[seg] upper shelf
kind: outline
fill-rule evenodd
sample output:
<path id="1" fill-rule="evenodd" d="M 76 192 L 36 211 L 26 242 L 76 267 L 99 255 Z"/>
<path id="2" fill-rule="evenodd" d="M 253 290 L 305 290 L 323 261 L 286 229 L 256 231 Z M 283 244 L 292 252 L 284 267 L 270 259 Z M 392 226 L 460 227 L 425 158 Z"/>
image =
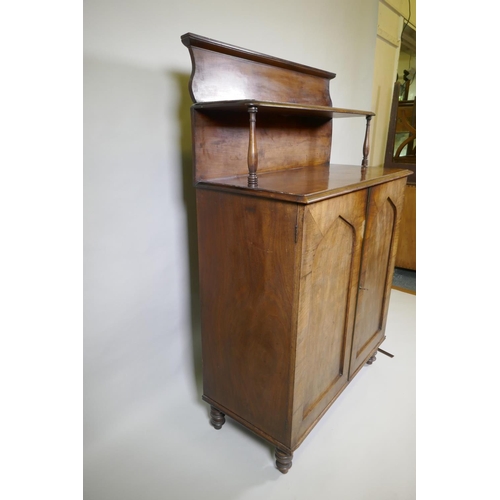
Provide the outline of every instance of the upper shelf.
<path id="1" fill-rule="evenodd" d="M 354 117 L 367 116 L 374 116 L 373 112 L 369 111 L 355 110 L 314 105 L 305 105 L 297 104 L 246 99 L 244 100 L 218 101 L 214 102 L 206 102 L 194 104 L 192 108 L 201 110 L 204 109 L 222 111 L 245 111 L 251 107 L 256 107 L 259 113 L 276 113 L 284 115 L 297 115 L 318 116 L 332 118 Z"/>
<path id="2" fill-rule="evenodd" d="M 310 166 L 323 166 L 330 163 L 333 122 L 332 118 L 366 117 L 365 139 L 363 143 L 361 164 L 364 168 L 368 165 L 369 142 L 369 128 L 373 112 L 332 107 L 332 100 L 330 96 L 330 81 L 335 77 L 333 73 L 238 47 L 187 32 L 180 38 L 191 54 L 192 68 L 189 90 L 193 101 L 192 112 L 194 173 L 195 183 L 216 179 L 247 175 L 248 186 L 258 188 L 258 178 L 261 174 Z"/>

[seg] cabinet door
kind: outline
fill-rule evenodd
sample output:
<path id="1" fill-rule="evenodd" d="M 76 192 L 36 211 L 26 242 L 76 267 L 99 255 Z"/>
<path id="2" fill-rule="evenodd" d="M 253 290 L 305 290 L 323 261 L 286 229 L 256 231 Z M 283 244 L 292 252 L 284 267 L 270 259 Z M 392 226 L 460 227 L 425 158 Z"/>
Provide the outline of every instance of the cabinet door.
<path id="1" fill-rule="evenodd" d="M 318 202 L 305 207 L 302 228 L 302 252 L 300 274 L 300 291 L 298 315 L 293 419 L 292 446 L 296 446 L 301 441 L 347 383 L 361 251 L 366 204 L 367 190 L 362 190 L 342 196 Z"/>
<path id="2" fill-rule="evenodd" d="M 395 181 L 370 188 L 369 192 L 366 225 L 363 246 L 358 296 L 351 357 L 350 378 L 365 363 L 368 357 L 384 339 L 385 328 L 396 253 L 399 221 L 403 203 L 405 179 Z"/>

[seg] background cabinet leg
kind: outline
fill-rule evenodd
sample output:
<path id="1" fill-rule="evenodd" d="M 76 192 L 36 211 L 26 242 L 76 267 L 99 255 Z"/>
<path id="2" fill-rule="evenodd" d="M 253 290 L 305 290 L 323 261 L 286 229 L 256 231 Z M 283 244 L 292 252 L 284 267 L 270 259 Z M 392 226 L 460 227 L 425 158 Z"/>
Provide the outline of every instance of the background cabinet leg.
<path id="1" fill-rule="evenodd" d="M 376 356 L 375 354 L 373 355 L 368 359 L 366 363 L 367 365 L 371 365 L 372 363 L 376 361 Z"/>
<path id="2" fill-rule="evenodd" d="M 286 474 L 292 466 L 293 453 L 286 452 L 276 448 L 275 454 L 276 460 L 276 465 L 278 469 L 281 473 Z"/>
<path id="3" fill-rule="evenodd" d="M 219 411 L 219 410 L 212 406 L 210 406 L 211 410 L 210 411 L 210 424 L 217 430 L 221 429 L 222 426 L 225 422 L 225 414 Z"/>

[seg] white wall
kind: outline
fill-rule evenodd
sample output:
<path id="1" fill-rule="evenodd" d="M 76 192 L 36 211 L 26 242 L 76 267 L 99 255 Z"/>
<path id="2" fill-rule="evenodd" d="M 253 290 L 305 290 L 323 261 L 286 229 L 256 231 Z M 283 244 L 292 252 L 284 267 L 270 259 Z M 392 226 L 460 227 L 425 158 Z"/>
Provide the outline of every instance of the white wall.
<path id="1" fill-rule="evenodd" d="M 380 0 L 378 14 L 378 25 L 375 55 L 375 69 L 373 83 L 372 109 L 378 116 L 372 128 L 371 138 L 372 144 L 370 158 L 370 165 L 383 165 L 385 160 L 385 154 L 392 102 L 393 89 L 396 78 L 397 65 L 400 49 L 400 39 L 402 24 L 402 18 L 399 12 L 387 6 L 384 0 Z"/>
<path id="2" fill-rule="evenodd" d="M 199 397 L 199 335 L 197 308 L 196 232 L 191 174 L 188 79 L 192 67 L 187 49 L 181 44 L 180 36 L 188 31 L 250 49 L 338 73 L 331 86 L 334 105 L 348 108 L 371 109 L 373 66 L 377 21 L 377 0 L 279 0 L 231 1 L 85 0 L 84 6 L 84 406 L 86 454 L 96 453 L 109 436 L 154 402 L 163 401 L 168 405 L 169 383 L 184 384 L 194 399 Z M 364 119 L 338 124 L 331 158 L 333 162 L 360 164 Z"/>

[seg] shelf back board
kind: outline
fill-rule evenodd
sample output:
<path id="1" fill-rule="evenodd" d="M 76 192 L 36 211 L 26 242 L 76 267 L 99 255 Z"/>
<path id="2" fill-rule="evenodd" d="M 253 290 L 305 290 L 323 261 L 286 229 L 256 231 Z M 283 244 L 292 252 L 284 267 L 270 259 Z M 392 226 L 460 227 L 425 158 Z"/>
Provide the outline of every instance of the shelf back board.
<path id="1" fill-rule="evenodd" d="M 192 62 L 192 71 L 189 88 L 193 103 L 212 101 L 254 99 L 259 100 L 328 106 L 332 105 L 329 89 L 329 81 L 335 77 L 333 73 L 241 48 L 191 33 L 186 33 L 181 38 L 182 42 L 189 50 Z"/>

